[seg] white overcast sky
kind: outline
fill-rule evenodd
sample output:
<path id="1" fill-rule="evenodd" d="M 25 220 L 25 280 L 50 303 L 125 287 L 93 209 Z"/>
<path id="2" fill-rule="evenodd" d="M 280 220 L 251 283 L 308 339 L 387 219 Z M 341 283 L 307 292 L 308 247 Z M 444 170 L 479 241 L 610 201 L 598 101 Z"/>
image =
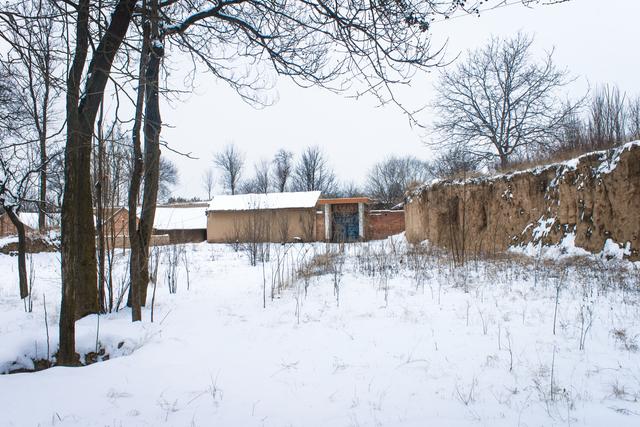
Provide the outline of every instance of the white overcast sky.
<path id="1" fill-rule="evenodd" d="M 163 130 L 163 138 L 175 149 L 193 154 L 198 160 L 187 159 L 164 150 L 165 155 L 177 163 L 181 182 L 174 190 L 174 195 L 188 197 L 205 195 L 201 176 L 212 164 L 213 153 L 232 141 L 245 152 L 247 157 L 245 177 L 252 174 L 254 162 L 263 158 L 270 159 L 278 148 L 284 147 L 297 154 L 308 145 L 317 144 L 324 149 L 340 180 L 362 184 L 371 165 L 391 154 L 410 154 L 426 159 L 432 155 L 422 142 L 429 137 L 424 130 L 411 128 L 405 116 L 394 106 L 377 107 L 376 99 L 369 98 L 351 99 L 317 88 L 302 89 L 283 79 L 279 81 L 275 93 L 278 100 L 275 105 L 258 110 L 244 103 L 236 93 L 209 75 L 203 74 L 198 77 L 196 91 L 182 102 L 163 106 L 163 122 L 171 126 Z M 491 35 L 506 36 L 522 31 L 536 35 L 535 49 L 540 52 L 553 49 L 556 64 L 567 68 L 578 79 L 570 90 L 577 96 L 590 86 L 604 82 L 616 84 L 631 95 L 640 94 L 640 20 L 640 0 L 572 0 L 565 4 L 527 8 L 519 4 L 487 12 L 480 17 L 468 16 L 437 23 L 432 27 L 434 47 L 448 40 L 447 57 L 452 60 L 461 52 L 482 46 Z M 417 75 L 410 91 L 402 90 L 402 100 L 409 108 L 416 108 L 430 102 L 437 72 Z M 432 115 L 427 110 L 419 118 L 427 126 Z"/>

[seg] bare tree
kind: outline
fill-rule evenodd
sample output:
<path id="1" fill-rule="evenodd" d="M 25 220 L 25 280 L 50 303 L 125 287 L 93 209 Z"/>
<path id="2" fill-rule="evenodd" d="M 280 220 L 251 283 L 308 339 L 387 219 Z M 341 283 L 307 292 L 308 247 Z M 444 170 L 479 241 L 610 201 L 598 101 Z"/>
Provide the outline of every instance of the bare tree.
<path id="1" fill-rule="evenodd" d="M 53 104 L 62 87 L 62 80 L 58 74 L 61 57 L 59 38 L 53 35 L 62 27 L 53 19 L 39 18 L 49 16 L 53 11 L 49 1 L 36 0 L 32 2 L 19 2 L 15 4 L 15 14 L 9 19 L 0 19 L 0 38 L 7 42 L 10 48 L 7 54 L 7 66 L 11 68 L 11 81 L 16 89 L 15 94 L 29 118 L 29 125 L 22 131 L 34 136 L 33 139 L 38 141 L 39 161 L 39 171 L 38 224 L 40 232 L 44 232 L 46 228 L 47 196 L 47 174 L 49 158 L 48 146 L 53 135 L 51 131 L 53 111 Z"/>
<path id="2" fill-rule="evenodd" d="M 628 102 L 628 135 L 630 139 L 635 140 L 640 140 L 640 96 L 636 96 L 635 98 L 630 98 Z"/>
<path id="3" fill-rule="evenodd" d="M 145 306 L 149 279 L 149 249 L 153 227 L 160 183 L 160 165 L 161 161 L 160 136 L 162 123 L 159 98 L 160 90 L 160 69 L 165 53 L 161 35 L 160 8 L 159 0 L 143 0 L 142 4 L 143 24 L 142 48 L 139 72 L 139 79 L 145 83 L 138 93 L 138 106 L 141 102 L 140 93 L 144 93 L 144 121 L 140 122 L 142 107 L 137 107 L 136 116 L 137 125 L 143 124 L 144 144 L 144 158 L 140 157 L 134 166 L 142 170 L 142 178 L 144 182 L 141 213 L 139 223 L 135 235 L 137 241 L 135 252 L 132 244 L 130 269 L 132 276 L 130 291 L 133 321 L 141 320 L 140 306 Z M 138 135 L 134 135 L 134 152 L 139 154 L 139 126 L 137 130 Z M 135 221 L 130 212 L 129 222 L 131 226 Z"/>
<path id="4" fill-rule="evenodd" d="M 64 186 L 64 157 L 62 152 L 58 151 L 48 155 L 47 174 L 47 203 L 55 212 L 59 212 L 62 205 Z"/>
<path id="5" fill-rule="evenodd" d="M 262 159 L 260 162 L 254 164 L 254 177 L 242 183 L 242 192 L 246 194 L 251 193 L 268 193 L 271 187 L 270 163 Z"/>
<path id="6" fill-rule="evenodd" d="M 597 86 L 588 99 L 585 99 L 586 111 L 572 110 L 563 120 L 558 144 L 550 149 L 538 154 L 536 160 L 557 159 L 580 154 L 585 152 L 609 148 L 640 137 L 640 98 L 630 98 L 615 85 L 604 84 Z"/>
<path id="7" fill-rule="evenodd" d="M 254 169 L 256 188 L 257 192 L 262 193 L 268 193 L 271 187 L 271 182 L 270 163 L 264 159 L 254 165 Z"/>
<path id="8" fill-rule="evenodd" d="M 60 344 L 57 361 L 62 365 L 72 365 L 77 363 L 75 351 L 75 320 L 88 314 L 98 312 L 97 271 L 95 248 L 90 164 L 93 130 L 114 59 L 128 31 L 137 0 L 116 0 L 109 15 L 107 5 L 97 12 L 110 16 L 110 21 L 98 42 L 93 44 L 92 56 L 88 66 L 87 61 L 91 36 L 90 25 L 91 0 L 78 0 L 69 12 L 70 20 L 76 24 L 66 85 L 66 121 L 67 137 L 65 149 L 65 172 L 61 227 L 62 241 L 62 296 L 59 328 Z"/>
<path id="9" fill-rule="evenodd" d="M 27 197 L 29 188 L 34 184 L 34 179 L 39 172 L 39 162 L 35 159 L 34 152 L 29 140 L 25 140 L 19 136 L 22 130 L 29 121 L 29 113 L 18 99 L 19 95 L 15 93 L 17 88 L 11 84 L 13 77 L 6 67 L 0 67 L 0 207 L 7 215 L 16 229 L 18 236 L 18 269 L 20 296 L 23 300 L 28 297 L 29 291 L 26 266 L 26 229 L 19 216 L 20 210 Z"/>
<path id="10" fill-rule="evenodd" d="M 459 147 L 483 160 L 491 162 L 497 158 L 501 167 L 505 167 L 513 157 L 541 147 L 548 147 L 557 141 L 566 117 L 576 109 L 578 104 L 568 104 L 557 97 L 557 91 L 570 82 L 567 72 L 557 68 L 552 59 L 552 52 L 547 54 L 542 62 L 534 62 L 531 53 L 533 37 L 520 33 L 516 37 L 506 39 L 492 38 L 485 47 L 469 53 L 466 59 L 453 69 L 443 69 L 436 89 L 438 94 L 434 105 L 438 118 L 435 124 L 435 130 L 441 137 L 437 144 Z"/>
<path id="11" fill-rule="evenodd" d="M 581 151 L 588 143 L 588 126 L 585 125 L 584 121 L 577 111 L 566 116 L 562 125 L 562 131 L 560 137 L 560 143 L 556 150 L 565 151 Z"/>
<path id="12" fill-rule="evenodd" d="M 94 177 L 97 244 L 98 276 L 98 296 L 101 312 L 111 312 L 114 308 L 114 297 L 113 274 L 115 250 L 118 245 L 118 240 L 124 237 L 114 215 L 125 202 L 126 189 L 131 178 L 130 164 L 131 160 L 127 138 L 116 120 L 105 128 L 103 116 L 98 121 L 96 136 L 97 143 L 94 152 Z"/>
<path id="13" fill-rule="evenodd" d="M 160 157 L 159 170 L 158 193 L 158 200 L 167 200 L 171 195 L 171 188 L 179 183 L 179 177 L 177 166 L 172 161 L 165 157 Z"/>
<path id="14" fill-rule="evenodd" d="M 26 265 L 26 227 L 19 215 L 22 204 L 26 199 L 29 188 L 34 184 L 39 173 L 39 163 L 35 156 L 31 156 L 29 147 L 21 144 L 13 144 L 9 147 L 0 145 L 0 187 L 0 206 L 16 229 L 18 237 L 18 270 L 20 294 L 21 299 L 29 297 L 29 290 Z M 10 160 L 4 155 L 10 155 Z"/>
<path id="15" fill-rule="evenodd" d="M 432 176 L 428 163 L 420 160 L 413 156 L 398 157 L 396 156 L 391 156 L 374 165 L 368 174 L 366 187 L 368 195 L 389 207 L 397 204 L 403 201 L 405 192 L 411 184 L 416 182 L 423 183 Z"/>
<path id="16" fill-rule="evenodd" d="M 142 36 L 140 42 L 140 54 L 138 64 L 137 83 L 134 118 L 132 132 L 132 147 L 131 178 L 128 190 L 128 225 L 130 248 L 129 275 L 130 273 L 129 303 L 131 307 L 132 321 L 141 321 L 142 316 L 141 309 L 143 302 L 143 290 L 148 286 L 149 276 L 149 244 L 148 235 L 150 228 L 146 220 L 148 213 L 145 217 L 145 221 L 138 221 L 137 213 L 144 170 L 144 159 L 142 149 L 141 132 L 143 125 L 143 113 L 145 106 L 145 100 L 148 95 L 146 77 L 148 73 L 147 67 L 149 60 L 151 37 L 151 27 L 148 17 L 147 0 L 142 1 Z M 156 167 L 153 174 L 159 176 L 159 171 Z"/>
<path id="17" fill-rule="evenodd" d="M 207 200 L 211 200 L 212 198 L 214 186 L 214 173 L 212 169 L 211 168 L 207 168 L 207 170 L 203 173 L 202 178 L 202 184 L 205 191 L 207 195 Z"/>
<path id="18" fill-rule="evenodd" d="M 342 183 L 339 187 L 336 194 L 337 197 L 344 197 L 348 198 L 353 197 L 364 197 L 367 193 L 353 181 L 347 181 L 349 182 Z"/>
<path id="19" fill-rule="evenodd" d="M 470 173 L 477 172 L 479 168 L 478 159 L 466 151 L 454 146 L 447 150 L 441 152 L 430 164 L 430 170 L 433 178 L 447 179 L 454 178 L 462 178 L 468 176 Z"/>
<path id="20" fill-rule="evenodd" d="M 335 174 L 329 165 L 325 155 L 318 146 L 310 146 L 305 149 L 300 158 L 294 170 L 292 177 L 292 186 L 295 191 L 320 191 L 324 194 L 328 195 L 333 194 L 336 190 L 336 179 Z"/>
<path id="21" fill-rule="evenodd" d="M 220 152 L 214 156 L 214 162 L 222 174 L 224 187 L 233 195 L 236 193 L 244 164 L 244 154 L 239 151 L 235 144 L 229 144 Z"/>
<path id="22" fill-rule="evenodd" d="M 276 153 L 273 160 L 273 174 L 276 188 L 278 192 L 282 192 L 286 191 L 293 169 L 293 165 L 292 161 L 293 157 L 293 153 L 284 149 L 279 149 Z"/>
<path id="23" fill-rule="evenodd" d="M 622 142 L 625 140 L 627 128 L 626 123 L 626 94 L 620 91 L 617 86 L 604 85 L 597 87 L 590 101 L 588 115 L 588 131 L 591 149 L 606 148 L 614 144 Z"/>

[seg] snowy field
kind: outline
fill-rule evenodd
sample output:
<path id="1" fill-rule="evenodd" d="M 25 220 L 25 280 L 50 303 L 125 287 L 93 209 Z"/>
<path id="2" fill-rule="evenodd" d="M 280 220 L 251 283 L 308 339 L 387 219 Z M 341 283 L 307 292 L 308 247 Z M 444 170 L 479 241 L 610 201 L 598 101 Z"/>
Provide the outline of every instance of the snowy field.
<path id="1" fill-rule="evenodd" d="M 84 354 L 104 349 L 111 359 L 79 368 L 57 367 L 33 373 L 0 375 L 0 426 L 463 426 L 640 425 L 640 264 L 590 257 L 552 261 L 510 255 L 492 260 L 468 260 L 464 267 L 453 267 L 448 254 L 438 254 L 426 247 L 410 247 L 399 237 L 381 242 L 347 245 L 272 245 L 269 262 L 250 266 L 247 254 L 224 245 L 198 244 L 184 246 L 186 257 L 165 248 L 160 255 L 153 324 L 149 305 L 143 312 L 144 322 L 131 323 L 129 310 L 82 319 L 77 326 L 78 351 Z M 32 367 L 31 359 L 42 359 L 56 352 L 60 290 L 58 254 L 33 255 L 34 287 L 33 311 L 27 314 L 18 296 L 16 258 L 0 254 L 0 372 Z M 119 251 L 114 277 L 117 286 L 122 285 L 127 258 Z M 177 275 L 177 293 L 169 293 L 168 272 Z M 45 324 L 45 295 L 49 336 Z"/>

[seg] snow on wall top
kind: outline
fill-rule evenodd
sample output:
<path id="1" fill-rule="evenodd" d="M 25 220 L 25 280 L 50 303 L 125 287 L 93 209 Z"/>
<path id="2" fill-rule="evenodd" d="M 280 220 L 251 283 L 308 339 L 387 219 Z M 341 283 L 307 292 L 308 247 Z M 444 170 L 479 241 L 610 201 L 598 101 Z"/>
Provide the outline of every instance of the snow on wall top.
<path id="1" fill-rule="evenodd" d="M 307 192 L 290 192 L 259 194 L 225 195 L 215 196 L 209 204 L 208 211 L 230 211 L 247 210 L 270 209 L 305 208 L 311 208 L 315 207 L 321 194 L 321 191 L 311 191 Z"/>
<path id="2" fill-rule="evenodd" d="M 207 229 L 206 208 L 202 206 L 198 207 L 165 207 L 157 206 L 154 221 L 154 228 L 160 230 L 195 229 Z"/>
<path id="3" fill-rule="evenodd" d="M 596 171 L 597 175 L 607 174 L 612 172 L 615 168 L 623 152 L 640 146 L 640 140 L 626 143 L 618 147 L 612 149 L 590 152 L 583 154 L 575 158 L 560 162 L 543 165 L 527 169 L 501 174 L 469 178 L 465 180 L 457 179 L 450 180 L 444 179 L 435 179 L 430 182 L 419 186 L 407 194 L 410 201 L 413 196 L 418 196 L 433 185 L 442 183 L 456 185 L 465 183 L 468 184 L 475 184 L 488 181 L 500 179 L 508 179 L 521 174 L 529 174 L 538 175 L 547 170 L 553 168 L 559 168 L 559 175 L 568 170 L 575 170 L 582 159 L 589 157 L 597 156 L 602 162 Z"/>

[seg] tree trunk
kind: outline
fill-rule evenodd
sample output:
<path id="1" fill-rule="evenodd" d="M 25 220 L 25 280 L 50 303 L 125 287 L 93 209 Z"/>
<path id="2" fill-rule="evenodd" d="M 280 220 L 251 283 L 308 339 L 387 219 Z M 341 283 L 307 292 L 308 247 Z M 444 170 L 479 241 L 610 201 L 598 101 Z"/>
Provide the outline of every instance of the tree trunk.
<path id="1" fill-rule="evenodd" d="M 62 240 L 62 293 L 60 323 L 60 346 L 57 359 L 60 365 L 73 365 L 77 363 L 75 351 L 75 320 L 88 314 L 98 312 L 98 304 L 96 280 L 95 231 L 93 220 L 90 168 L 92 132 L 108 79 L 112 63 L 129 27 L 136 0 L 119 0 L 111 16 L 111 21 L 94 53 L 87 72 L 87 78 L 81 99 L 80 89 L 84 66 L 87 57 L 89 37 L 89 12 L 90 0 L 80 0 L 77 5 L 76 43 L 73 61 L 67 79 L 66 111 L 67 115 L 67 141 L 65 149 L 65 184 L 61 222 Z"/>
<path id="2" fill-rule="evenodd" d="M 105 182 L 104 175 L 104 169 L 105 153 L 103 127 L 103 107 L 101 106 L 97 129 L 97 159 L 94 163 L 97 169 L 95 180 L 96 219 L 96 223 L 98 262 L 98 297 L 100 312 L 106 313 L 105 278 L 105 229 L 104 224 L 105 220 L 104 187 Z M 111 210 L 108 214 L 113 216 L 113 206 L 111 206 Z"/>
<path id="3" fill-rule="evenodd" d="M 508 163 L 508 159 L 506 155 L 502 153 L 501 152 L 499 156 L 500 160 L 500 165 L 502 170 L 506 170 L 507 167 L 509 162 Z"/>
<path id="4" fill-rule="evenodd" d="M 129 304 L 132 310 L 132 321 L 141 321 L 141 311 L 140 290 L 147 284 L 142 276 L 142 251 L 143 245 L 138 227 L 137 212 L 143 168 L 143 162 L 140 133 L 142 125 L 142 114 L 144 106 L 145 92 L 145 78 L 150 31 L 149 24 L 145 19 L 143 23 L 143 43 L 140 58 L 135 118 L 132 134 L 133 146 L 133 162 L 132 173 L 128 196 L 128 229 L 130 244 L 130 275 Z M 146 0 L 143 0 L 143 10 L 146 10 Z"/>
<path id="5" fill-rule="evenodd" d="M 23 299 L 29 296 L 28 282 L 26 268 L 26 238 L 25 227 L 12 208 L 5 207 L 5 210 L 10 220 L 17 230 L 18 238 L 18 266 L 19 280 L 20 298 Z"/>
<path id="6" fill-rule="evenodd" d="M 67 117 L 67 142 L 65 148 L 65 181 L 61 220 L 61 264 L 62 294 L 59 327 L 60 342 L 57 357 L 58 364 L 71 366 L 77 363 L 75 351 L 76 289 L 82 279 L 79 275 L 78 270 L 86 270 L 87 266 L 82 265 L 83 260 L 79 255 L 84 246 L 76 247 L 80 234 L 79 221 L 83 214 L 80 208 L 76 193 L 81 180 L 80 162 L 79 153 L 80 141 L 79 134 L 80 124 L 78 112 L 78 105 L 80 89 L 80 82 L 88 48 L 88 38 L 89 0 L 83 0 L 78 3 L 78 13 L 76 31 L 76 44 L 73 62 L 68 74 L 67 81 L 66 111 Z M 93 243 L 93 235 L 89 240 Z"/>
<path id="7" fill-rule="evenodd" d="M 47 184 L 47 166 L 48 160 L 46 146 L 46 112 L 43 111 L 44 118 L 43 119 L 43 133 L 39 135 L 40 151 L 40 183 L 38 209 L 38 224 L 39 232 L 43 234 L 46 232 L 46 214 L 47 208 L 46 204 Z"/>
<path id="8" fill-rule="evenodd" d="M 49 101 L 51 86 L 52 85 L 50 71 L 50 56 L 47 54 L 45 58 L 45 72 L 43 76 L 44 80 L 44 91 L 41 110 L 41 114 L 42 118 L 41 123 L 38 127 L 40 151 L 40 181 L 38 215 L 38 227 L 41 234 L 46 233 L 46 222 L 47 202 L 46 198 L 47 192 L 47 175 L 48 163 L 47 144 Z"/>
<path id="9" fill-rule="evenodd" d="M 149 249 L 156 209 L 159 180 L 160 149 L 159 145 L 161 125 L 161 118 L 159 104 L 159 92 L 158 85 L 160 65 L 164 54 L 163 46 L 158 38 L 153 38 L 149 50 L 149 59 L 146 72 L 146 95 L 144 133 L 145 142 L 144 165 L 144 187 L 142 209 L 140 220 L 140 240 L 142 244 L 140 262 L 141 283 L 140 294 L 140 305 L 145 305 L 149 280 L 148 261 Z M 157 27 L 152 33 L 152 37 L 157 35 Z M 156 8 L 158 0 L 153 0 Z"/>

